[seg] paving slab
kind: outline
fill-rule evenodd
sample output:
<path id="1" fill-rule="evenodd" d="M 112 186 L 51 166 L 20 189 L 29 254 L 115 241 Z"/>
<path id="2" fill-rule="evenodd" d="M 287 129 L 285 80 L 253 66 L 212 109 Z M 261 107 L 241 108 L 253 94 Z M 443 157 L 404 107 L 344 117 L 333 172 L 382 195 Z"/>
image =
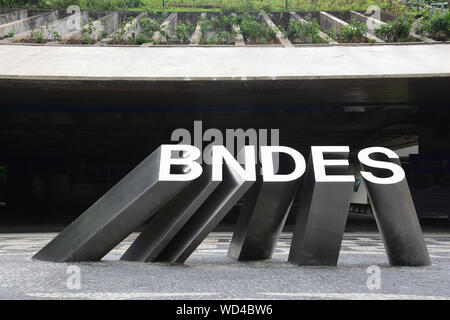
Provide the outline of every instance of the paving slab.
<path id="1" fill-rule="evenodd" d="M 441 44 L 424 44 L 392 45 L 386 44 L 358 45 L 307 46 L 290 48 L 270 47 L 158 47 L 101 47 L 79 46 L 37 46 L 0 44 L 0 79 L 63 80 L 99 80 L 150 81 L 159 80 L 163 81 L 228 80 L 304 80 L 327 79 L 364 79 L 450 77 L 450 43 Z"/>
<path id="2" fill-rule="evenodd" d="M 30 260 L 33 255 L 54 237 L 56 233 L 0 234 L 0 299 L 219 299 L 386 299 L 450 299 L 450 280 L 448 276 L 450 264 L 450 234 L 424 234 L 433 265 L 425 267 L 390 267 L 379 233 L 345 233 L 337 267 L 300 267 L 286 262 L 292 233 L 281 233 L 272 259 L 262 261 L 238 262 L 226 256 L 231 236 L 229 232 L 211 233 L 183 266 L 160 263 L 146 263 L 122 261 L 118 260 L 139 234 L 132 234 L 99 262 L 65 264 Z M 370 290 L 367 286 L 368 268 L 375 265 L 380 268 L 381 283 L 380 288 Z M 68 286 L 69 278 L 78 267 L 80 272 L 80 288 Z"/>

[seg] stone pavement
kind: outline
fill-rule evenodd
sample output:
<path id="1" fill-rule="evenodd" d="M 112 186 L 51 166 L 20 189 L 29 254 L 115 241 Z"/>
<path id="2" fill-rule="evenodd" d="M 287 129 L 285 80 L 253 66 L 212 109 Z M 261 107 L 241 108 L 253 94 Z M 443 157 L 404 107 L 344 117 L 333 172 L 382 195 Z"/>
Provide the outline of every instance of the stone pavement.
<path id="1" fill-rule="evenodd" d="M 287 262 L 291 233 L 282 233 L 272 260 L 249 262 L 236 262 L 226 256 L 231 233 L 217 232 L 211 234 L 187 261 L 185 265 L 169 265 L 161 263 L 141 263 L 117 261 L 137 234 L 133 234 L 107 255 L 101 262 L 91 263 L 62 264 L 34 261 L 30 258 L 57 234 L 47 233 L 0 234 L 0 299 L 243 299 L 247 298 L 258 299 L 450 299 L 450 234 L 426 234 L 426 241 L 433 265 L 428 267 L 391 267 L 388 263 L 380 235 L 372 232 L 360 233 L 346 233 L 337 267 L 298 267 Z M 367 282 L 370 275 L 367 270 L 373 264 L 380 268 L 380 288 L 368 289 Z M 81 288 L 77 289 L 78 269 Z"/>

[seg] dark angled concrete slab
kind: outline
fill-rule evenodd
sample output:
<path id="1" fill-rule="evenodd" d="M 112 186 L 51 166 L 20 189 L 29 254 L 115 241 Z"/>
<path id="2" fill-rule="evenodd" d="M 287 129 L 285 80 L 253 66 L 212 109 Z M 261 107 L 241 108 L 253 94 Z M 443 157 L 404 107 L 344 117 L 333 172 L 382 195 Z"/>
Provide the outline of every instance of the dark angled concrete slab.
<path id="1" fill-rule="evenodd" d="M 245 181 L 235 172 L 227 166 L 224 166 L 223 176 L 223 180 L 220 184 L 207 200 L 169 243 L 165 249 L 159 254 L 155 261 L 177 263 L 183 263 L 218 224 L 247 191 L 254 182 L 250 181 Z"/>
<path id="2" fill-rule="evenodd" d="M 411 194 L 406 178 L 399 182 L 394 184 L 376 184 L 363 178 L 377 224 L 379 230 L 383 237 L 383 241 L 390 264 L 394 266 L 423 266 L 430 265 L 431 263 Z M 363 170 L 371 173 L 377 177 L 386 177 L 392 175 L 388 170 L 372 168 L 361 164 Z M 401 166 L 399 159 L 390 159 L 379 153 L 371 155 L 372 160 L 388 161 Z"/>
<path id="3" fill-rule="evenodd" d="M 308 266 L 336 266 L 338 259 L 345 228 L 350 202 L 350 198 L 353 186 L 353 182 L 316 182 L 312 160 L 310 155 L 305 174 L 295 226 L 288 259 L 291 263 Z M 346 167 L 336 167 L 331 170 L 327 170 L 327 174 L 338 174 L 343 175 L 348 174 Z M 343 153 L 342 155 L 343 159 L 349 155 Z M 335 159 L 338 154 L 334 154 Z"/>
<path id="4" fill-rule="evenodd" d="M 82 261 L 98 261 L 138 227 L 144 223 L 160 208 L 189 185 L 191 181 L 184 182 L 172 181 L 159 181 L 159 173 L 161 149 L 158 148 L 81 215 L 32 258 L 40 260 L 59 262 Z"/>
<path id="5" fill-rule="evenodd" d="M 212 181 L 212 166 L 204 164 L 203 167 L 203 172 L 202 176 L 198 178 L 187 188 L 181 192 L 159 211 L 149 222 L 139 236 L 128 249 L 121 258 L 121 260 L 150 262 L 154 260 L 170 241 L 217 187 L 220 182 L 216 181 Z"/>
<path id="6" fill-rule="evenodd" d="M 253 185 L 245 196 L 243 205 L 238 218 L 228 252 L 228 256 L 237 260 L 259 260 L 271 258 L 273 252 L 297 192 L 301 179 L 283 183 L 277 182 L 262 182 L 262 175 L 258 175 L 258 181 Z M 289 172 L 293 172 L 293 162 L 283 169 Z"/>

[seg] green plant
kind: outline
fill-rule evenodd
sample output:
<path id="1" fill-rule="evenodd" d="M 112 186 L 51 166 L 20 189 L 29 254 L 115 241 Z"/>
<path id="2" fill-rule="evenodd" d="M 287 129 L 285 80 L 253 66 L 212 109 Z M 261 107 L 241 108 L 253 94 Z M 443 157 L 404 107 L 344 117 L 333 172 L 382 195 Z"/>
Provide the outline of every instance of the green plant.
<path id="1" fill-rule="evenodd" d="M 53 34 L 53 39 L 54 39 L 59 42 L 60 42 L 62 38 L 61 37 L 61 36 L 58 32 L 54 31 L 53 30 L 52 36 Z"/>
<path id="2" fill-rule="evenodd" d="M 43 31 L 39 29 L 37 30 L 33 30 L 35 29 L 31 30 L 31 38 L 34 39 L 35 42 L 40 43 L 44 43 L 44 36 Z"/>
<path id="3" fill-rule="evenodd" d="M 155 19 L 148 16 L 140 19 L 133 23 L 134 17 L 129 17 L 122 22 L 117 30 L 112 34 L 110 43 L 119 44 L 135 44 L 139 45 L 144 43 L 153 42 L 152 38 L 155 32 L 160 30 L 160 23 Z M 130 36 L 130 33 L 136 35 L 136 37 Z"/>
<path id="4" fill-rule="evenodd" d="M 45 26 L 38 29 L 34 29 L 34 27 L 31 31 L 31 41 L 33 41 L 39 43 L 44 43 L 52 39 L 57 41 L 61 41 L 61 35 L 53 29 L 57 28 L 56 27 L 56 24 L 52 23 L 56 20 L 52 20 L 45 23 Z"/>
<path id="5" fill-rule="evenodd" d="M 268 26 L 264 24 L 259 23 L 253 16 L 247 14 L 242 17 L 239 26 L 245 41 L 254 44 L 259 44 L 276 43 L 277 41 L 276 32 Z"/>
<path id="6" fill-rule="evenodd" d="M 284 31 L 285 36 L 292 42 L 297 43 L 319 43 L 324 42 L 319 35 L 320 27 L 319 23 L 315 19 L 308 22 L 305 22 L 294 19 L 290 19 L 287 30 Z"/>
<path id="7" fill-rule="evenodd" d="M 404 17 L 401 17 L 396 20 L 389 22 L 380 26 L 379 28 L 375 30 L 375 35 L 384 40 L 390 42 L 404 42 L 408 39 L 411 29 L 412 21 Z"/>
<path id="8" fill-rule="evenodd" d="M 89 17 L 88 22 L 81 30 L 81 35 L 80 39 L 83 43 L 92 44 L 95 40 L 93 36 L 96 29 L 94 25 L 93 24 L 93 19 Z"/>
<path id="9" fill-rule="evenodd" d="M 108 23 L 108 19 L 106 17 L 102 17 L 100 20 L 101 23 L 104 28 L 106 28 Z"/>
<path id="10" fill-rule="evenodd" d="M 365 36 L 367 29 L 366 25 L 362 22 L 357 20 L 353 20 L 352 23 L 341 26 L 340 30 L 338 31 L 333 27 L 327 32 L 330 37 L 339 41 L 340 42 L 353 43 L 357 43 L 366 42 Z"/>
<path id="11" fill-rule="evenodd" d="M 267 14 L 269 14 L 274 11 L 276 11 L 276 10 L 273 6 L 272 4 L 268 3 L 269 4 L 264 4 L 261 8 L 261 12 L 263 12 Z"/>
<path id="12" fill-rule="evenodd" d="M 138 45 L 141 45 L 145 43 L 153 42 L 154 41 L 145 37 L 141 34 L 138 34 L 136 38 L 134 39 L 129 39 L 128 42 L 131 43 Z"/>
<path id="13" fill-rule="evenodd" d="M 208 44 L 229 44 L 233 42 L 236 35 L 233 26 L 238 24 L 238 17 L 234 14 L 225 15 L 213 16 L 209 19 L 203 19 L 199 21 L 200 29 L 202 34 L 202 38 L 201 42 Z"/>
<path id="14" fill-rule="evenodd" d="M 139 25 L 141 30 L 141 34 L 143 34 L 143 37 L 149 38 L 153 38 L 152 37 L 154 33 L 155 32 L 160 30 L 160 23 L 155 19 L 149 17 L 146 17 L 139 19 Z"/>
<path id="15" fill-rule="evenodd" d="M 0 40 L 6 38 L 10 37 L 14 37 L 16 33 L 16 31 L 13 27 L 13 29 L 8 32 L 9 33 L 2 35 L 4 36 L 0 35 Z"/>
<path id="16" fill-rule="evenodd" d="M 103 30 L 100 32 L 99 39 L 100 40 L 107 37 L 109 35 L 108 32 L 107 32 Z"/>
<path id="17" fill-rule="evenodd" d="M 160 31 L 163 38 L 165 38 L 166 42 L 169 43 L 184 43 L 189 42 L 190 38 L 193 33 L 195 29 L 195 27 L 192 23 L 188 22 L 186 23 L 178 22 L 176 26 L 175 30 L 172 30 L 166 27 L 166 28 Z"/>
<path id="18" fill-rule="evenodd" d="M 121 41 L 125 41 L 124 36 L 126 32 L 131 30 L 132 31 L 136 28 L 136 24 L 131 27 L 127 29 L 126 28 L 127 23 L 131 23 L 133 19 L 132 17 L 128 17 L 128 18 L 121 22 L 118 28 L 111 36 L 113 40 L 112 42 L 116 43 L 120 43 Z"/>
<path id="19" fill-rule="evenodd" d="M 16 33 L 16 31 L 14 27 L 12 30 L 7 33 L 6 37 L 14 37 Z"/>
<path id="20" fill-rule="evenodd" d="M 24 0 L 0 0 L 0 7 L 18 7 L 26 3 L 28 1 Z"/>
<path id="21" fill-rule="evenodd" d="M 409 8 L 399 1 L 385 0 L 360 0 L 356 1 L 342 0 L 288 0 L 288 8 L 286 8 L 286 0 L 209 0 L 165 0 L 165 9 L 171 11 L 192 11 L 196 12 L 201 11 L 226 11 L 253 12 L 261 10 L 280 11 L 302 11 L 323 10 L 327 11 L 344 10 L 356 10 L 365 11 L 371 5 L 375 5 L 390 12 L 397 14 L 416 11 L 416 8 Z M 137 10 L 146 10 L 150 8 L 155 11 L 163 11 L 162 0 L 47 0 L 38 2 L 23 0 L 0 0 L 0 6 L 33 7 L 65 9 L 70 5 L 77 5 L 83 10 L 117 10 L 122 9 Z"/>
<path id="22" fill-rule="evenodd" d="M 182 23 L 178 23 L 176 27 L 175 37 L 175 41 L 187 42 L 189 41 L 191 36 L 195 29 L 194 25 L 192 23 L 188 22 L 186 24 Z"/>
<path id="23" fill-rule="evenodd" d="M 427 35 L 432 38 L 436 40 L 445 41 L 450 39 L 450 12 L 443 14 L 433 14 L 428 11 L 422 17 L 419 21 L 418 26 L 416 31 L 423 35 Z"/>

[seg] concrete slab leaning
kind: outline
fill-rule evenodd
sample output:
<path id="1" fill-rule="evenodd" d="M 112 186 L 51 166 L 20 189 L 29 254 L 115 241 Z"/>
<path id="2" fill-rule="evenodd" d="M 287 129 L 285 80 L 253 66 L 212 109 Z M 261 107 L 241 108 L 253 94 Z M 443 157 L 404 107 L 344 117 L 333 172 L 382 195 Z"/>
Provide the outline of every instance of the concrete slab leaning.
<path id="1" fill-rule="evenodd" d="M 139 236 L 126 251 L 120 259 L 130 261 L 137 261 L 150 262 L 154 261 L 161 252 L 192 216 L 217 187 L 220 183 L 217 181 L 212 181 L 212 169 L 210 165 L 203 164 L 203 174 L 187 188 L 178 194 L 171 202 L 166 205 L 144 226 L 143 230 Z"/>
<path id="2" fill-rule="evenodd" d="M 369 21 L 375 28 L 386 23 L 380 20 L 376 19 L 372 17 L 368 17 L 358 12 L 354 11 L 350 11 L 350 15 L 352 19 L 356 19 L 362 22 L 366 23 Z M 415 33 L 414 30 L 414 23 L 410 33 L 410 36 L 426 43 L 435 43 L 438 42 L 434 40 L 420 35 Z"/>
<path id="3" fill-rule="evenodd" d="M 292 43 L 285 37 L 273 22 L 268 15 L 264 13 L 262 16 L 263 19 L 270 28 L 276 32 L 276 36 L 280 43 L 285 47 L 293 47 Z"/>
<path id="4" fill-rule="evenodd" d="M 38 260 L 58 262 L 85 261 L 98 261 L 130 234 L 143 224 L 176 195 L 189 185 L 191 181 L 159 181 L 161 148 L 158 148 L 113 187 L 66 228 L 54 239 L 37 253 L 33 258 Z"/>
<path id="5" fill-rule="evenodd" d="M 159 262 L 184 263 L 187 259 L 202 242 L 214 229 L 218 224 L 247 191 L 253 183 L 252 181 L 245 181 L 233 170 L 229 166 L 224 166 L 224 173 L 223 180 L 211 195 L 193 215 L 191 219 L 187 222 L 162 251 L 154 261 Z"/>
<path id="6" fill-rule="evenodd" d="M 348 23 L 336 17 L 329 13 L 322 11 L 320 13 L 320 23 L 322 29 L 323 27 L 326 31 L 334 27 L 337 32 L 339 32 L 342 26 L 348 25 Z M 366 32 L 365 37 L 365 38 L 370 41 L 374 41 L 380 43 L 386 42 L 373 35 Z"/>
<path id="7" fill-rule="evenodd" d="M 200 19 L 192 36 L 190 40 L 190 45 L 197 45 L 200 43 L 202 36 L 201 27 L 200 23 L 202 19 L 206 19 L 207 14 L 205 13 L 207 12 L 202 12 L 200 16 Z"/>
<path id="8" fill-rule="evenodd" d="M 177 12 L 172 12 L 162 24 L 161 23 L 160 29 L 164 31 L 164 32 L 171 33 L 175 30 L 177 23 Z M 156 31 L 153 35 L 152 39 L 154 43 L 158 43 L 165 42 L 164 36 L 162 35 L 160 31 Z M 140 46 L 145 47 L 151 46 L 154 44 L 150 42 L 151 43 L 145 43 Z"/>
<path id="9" fill-rule="evenodd" d="M 76 30 L 62 37 L 62 42 L 67 43 L 77 43 L 83 40 L 83 36 L 89 37 L 87 38 L 94 43 L 100 39 L 105 37 L 104 34 L 108 35 L 118 28 L 119 18 L 119 12 L 112 12 L 92 22 L 87 22 L 80 30 Z"/>
<path id="10" fill-rule="evenodd" d="M 56 20 L 59 14 L 55 11 L 51 11 L 49 12 L 29 17 L 23 19 L 10 22 L 6 24 L 0 25 L 0 38 L 7 36 L 11 33 L 18 34 L 44 25 L 48 22 L 52 20 Z"/>
<path id="11" fill-rule="evenodd" d="M 25 9 L 21 10 L 17 10 L 6 13 L 0 14 L 0 25 L 6 24 L 17 20 L 25 19 L 27 16 L 27 10 Z"/>
<path id="12" fill-rule="evenodd" d="M 338 42 L 331 38 L 325 33 L 319 30 L 319 36 L 328 43 L 331 44 L 338 44 Z M 308 23 L 309 22 L 301 17 L 301 16 L 294 12 L 290 12 L 291 16 L 296 19 L 304 23 Z"/>

